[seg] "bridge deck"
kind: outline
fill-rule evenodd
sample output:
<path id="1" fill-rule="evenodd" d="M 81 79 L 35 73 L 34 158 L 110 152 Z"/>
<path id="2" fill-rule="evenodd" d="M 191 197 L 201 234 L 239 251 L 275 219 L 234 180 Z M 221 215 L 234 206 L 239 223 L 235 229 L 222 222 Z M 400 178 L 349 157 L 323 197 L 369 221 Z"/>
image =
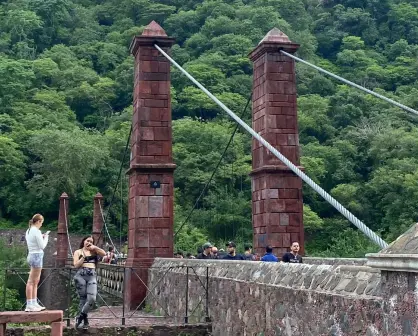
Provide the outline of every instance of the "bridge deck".
<path id="1" fill-rule="evenodd" d="M 122 320 L 123 310 L 121 306 L 112 306 L 108 308 L 104 306 L 94 311 L 89 314 L 89 321 L 90 327 L 100 328 L 101 327 L 116 327 L 122 325 Z M 146 326 L 163 324 L 166 325 L 175 325 L 173 318 L 169 317 L 156 317 L 149 313 L 137 310 L 131 318 L 133 312 L 125 311 L 125 326 Z M 69 322 L 72 327 L 74 326 L 74 318 Z"/>

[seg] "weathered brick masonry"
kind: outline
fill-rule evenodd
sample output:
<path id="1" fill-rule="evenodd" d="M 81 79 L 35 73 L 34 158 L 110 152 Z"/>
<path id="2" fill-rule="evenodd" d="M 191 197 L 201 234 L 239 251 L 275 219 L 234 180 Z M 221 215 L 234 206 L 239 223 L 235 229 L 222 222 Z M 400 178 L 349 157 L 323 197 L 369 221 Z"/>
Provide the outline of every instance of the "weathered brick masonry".
<path id="1" fill-rule="evenodd" d="M 174 198 L 173 173 L 176 166 L 173 162 L 172 151 L 171 107 L 170 90 L 170 62 L 154 47 L 156 43 L 167 52 L 174 42 L 154 20 L 144 30 L 141 36 L 136 36 L 131 45 L 131 51 L 135 58 L 134 112 L 132 125 L 131 148 L 131 155 L 129 175 L 129 216 L 128 257 L 125 265 L 135 268 L 135 274 L 128 270 L 125 292 L 125 303 L 129 309 L 134 309 L 142 302 L 146 295 L 146 283 L 148 276 L 147 270 L 152 264 L 155 257 L 173 257 L 173 206 Z M 151 183 L 156 182 L 155 188 Z"/>
<path id="2" fill-rule="evenodd" d="M 275 28 L 268 33 L 251 54 L 250 58 L 254 62 L 253 79 L 253 105 L 252 128 L 295 165 L 299 165 L 299 142 L 297 116 L 297 105 L 295 64 L 294 60 L 280 53 L 280 49 L 294 54 L 300 45 L 291 42 L 285 34 Z M 267 244 L 273 246 L 274 252 L 280 256 L 287 251 L 292 242 L 299 241 L 301 248 L 301 253 L 304 253 L 303 206 L 302 191 L 302 180 L 257 140 L 252 139 L 252 204 L 253 242 L 254 250 L 258 253 L 263 253 Z"/>

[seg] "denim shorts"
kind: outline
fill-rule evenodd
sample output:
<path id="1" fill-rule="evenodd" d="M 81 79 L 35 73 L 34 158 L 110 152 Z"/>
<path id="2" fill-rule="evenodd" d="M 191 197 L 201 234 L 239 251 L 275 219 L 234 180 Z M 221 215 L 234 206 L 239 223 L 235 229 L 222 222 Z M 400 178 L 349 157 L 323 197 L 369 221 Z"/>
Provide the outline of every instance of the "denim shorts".
<path id="1" fill-rule="evenodd" d="M 29 253 L 27 257 L 27 261 L 31 268 L 42 268 L 43 266 L 43 259 L 44 253 L 42 252 L 40 253 Z"/>

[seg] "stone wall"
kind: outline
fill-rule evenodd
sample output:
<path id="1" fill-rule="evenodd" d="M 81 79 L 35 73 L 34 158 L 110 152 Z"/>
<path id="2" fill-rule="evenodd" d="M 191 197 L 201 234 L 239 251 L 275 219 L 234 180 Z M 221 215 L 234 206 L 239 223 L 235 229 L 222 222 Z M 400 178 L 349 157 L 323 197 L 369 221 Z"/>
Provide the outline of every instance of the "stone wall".
<path id="1" fill-rule="evenodd" d="M 194 313 L 190 320 L 195 322 L 204 320 L 206 304 L 205 292 L 206 274 L 208 269 L 209 294 L 208 303 L 209 315 L 212 320 L 214 335 L 284 335 L 288 336 L 331 335 L 396 335 L 391 332 L 390 314 L 384 301 L 380 296 L 380 272 L 369 267 L 353 265 L 335 265 L 293 264 L 213 260 L 157 259 L 150 270 L 149 284 L 155 294 L 148 297 L 148 303 L 156 310 L 163 313 L 162 304 L 170 316 L 175 316 L 179 321 L 184 319 L 186 312 L 185 296 L 187 286 L 189 314 Z M 186 278 L 187 269 L 183 266 L 191 266 L 187 283 Z"/>
<path id="2" fill-rule="evenodd" d="M 364 258 L 328 258 L 308 257 L 304 257 L 303 259 L 304 263 L 318 265 L 336 265 L 334 266 L 343 265 L 351 265 L 362 266 L 366 265 L 368 259 Z"/>

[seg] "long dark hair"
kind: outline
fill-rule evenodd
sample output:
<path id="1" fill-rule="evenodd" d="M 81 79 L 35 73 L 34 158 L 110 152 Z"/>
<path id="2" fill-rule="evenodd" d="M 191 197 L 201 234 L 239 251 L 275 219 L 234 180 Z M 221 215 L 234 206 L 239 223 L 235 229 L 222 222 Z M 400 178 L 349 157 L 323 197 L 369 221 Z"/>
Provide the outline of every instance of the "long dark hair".
<path id="1" fill-rule="evenodd" d="M 91 235 L 90 235 L 83 237 L 83 239 L 81 241 L 79 248 L 82 249 L 84 247 L 84 243 L 86 239 L 91 238 L 92 238 L 93 242 L 94 245 L 94 237 Z"/>

